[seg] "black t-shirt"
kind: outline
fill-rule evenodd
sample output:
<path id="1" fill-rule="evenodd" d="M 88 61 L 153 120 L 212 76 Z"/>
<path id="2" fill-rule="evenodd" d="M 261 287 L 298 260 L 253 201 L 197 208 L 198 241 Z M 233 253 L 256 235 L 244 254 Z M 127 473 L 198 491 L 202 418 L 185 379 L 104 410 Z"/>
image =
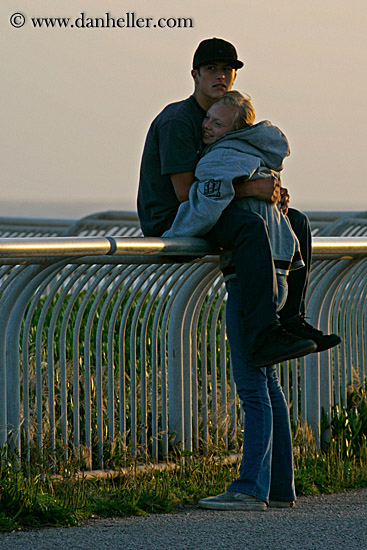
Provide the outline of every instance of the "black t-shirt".
<path id="1" fill-rule="evenodd" d="M 194 172 L 199 156 L 202 144 L 201 125 L 206 112 L 191 95 L 188 99 L 168 105 L 153 121 L 148 132 L 143 152 L 141 164 L 137 206 L 142 230 L 145 236 L 159 236 L 170 227 L 180 204 L 177 198 L 169 174 L 188 172 Z"/>

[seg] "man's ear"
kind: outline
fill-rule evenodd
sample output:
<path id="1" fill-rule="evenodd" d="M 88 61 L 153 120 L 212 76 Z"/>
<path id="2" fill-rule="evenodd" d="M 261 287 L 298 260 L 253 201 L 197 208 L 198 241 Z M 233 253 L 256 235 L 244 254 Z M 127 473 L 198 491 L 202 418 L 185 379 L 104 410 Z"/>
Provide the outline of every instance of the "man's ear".
<path id="1" fill-rule="evenodd" d="M 193 78 L 195 84 L 198 84 L 198 70 L 192 69 L 191 71 L 191 75 Z"/>

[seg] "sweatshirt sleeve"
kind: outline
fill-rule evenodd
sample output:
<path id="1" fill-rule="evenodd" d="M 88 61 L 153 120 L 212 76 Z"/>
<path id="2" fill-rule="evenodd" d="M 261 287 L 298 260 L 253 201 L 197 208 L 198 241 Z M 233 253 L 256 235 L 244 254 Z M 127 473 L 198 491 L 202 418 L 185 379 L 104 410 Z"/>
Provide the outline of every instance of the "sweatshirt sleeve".
<path id="1" fill-rule="evenodd" d="M 209 153 L 199 161 L 195 174 L 196 180 L 191 187 L 188 200 L 180 204 L 177 214 L 170 229 L 165 232 L 161 237 L 192 237 L 205 235 L 213 227 L 220 217 L 222 212 L 232 200 L 234 196 L 234 189 L 232 183 L 232 176 L 231 171 L 225 169 L 225 162 L 222 162 L 221 155 Z"/>
<path id="2" fill-rule="evenodd" d="M 190 189 L 189 200 L 181 203 L 171 228 L 164 233 L 161 237 L 189 237 L 202 236 L 212 229 L 220 217 L 223 211 L 233 199 L 235 194 L 232 182 L 234 178 L 241 176 L 249 179 L 259 167 L 261 161 L 252 155 L 226 148 L 215 148 L 204 156 L 197 165 L 195 173 L 196 180 Z"/>

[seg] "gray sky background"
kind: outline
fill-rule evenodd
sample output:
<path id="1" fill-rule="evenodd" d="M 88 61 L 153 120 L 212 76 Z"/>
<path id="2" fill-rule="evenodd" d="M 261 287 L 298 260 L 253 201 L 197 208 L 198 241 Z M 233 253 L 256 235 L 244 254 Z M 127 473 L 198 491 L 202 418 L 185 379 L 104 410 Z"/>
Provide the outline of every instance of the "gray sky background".
<path id="1" fill-rule="evenodd" d="M 234 0 L 223 2 L 183 0 L 178 3 L 166 0 L 122 2 L 114 0 L 1 0 L 0 13 L 1 113 L 1 191 L 0 216 L 76 217 L 103 210 L 135 210 L 140 158 L 147 129 L 152 119 L 167 103 L 185 98 L 192 93 L 191 63 L 194 50 L 202 39 L 217 36 L 232 41 L 246 66 L 238 72 L 235 88 L 252 96 L 258 120 L 268 118 L 288 135 L 292 156 L 284 162 L 283 183 L 291 192 L 292 205 L 304 210 L 367 210 L 366 176 L 367 120 L 366 93 L 367 69 L 367 4 L 365 0 Z M 79 17 L 82 11 L 86 17 L 103 17 L 106 12 L 116 19 L 133 11 L 137 17 L 192 18 L 194 28 L 31 28 L 30 17 Z M 18 11 L 28 19 L 23 28 L 12 28 L 9 17 Z"/>

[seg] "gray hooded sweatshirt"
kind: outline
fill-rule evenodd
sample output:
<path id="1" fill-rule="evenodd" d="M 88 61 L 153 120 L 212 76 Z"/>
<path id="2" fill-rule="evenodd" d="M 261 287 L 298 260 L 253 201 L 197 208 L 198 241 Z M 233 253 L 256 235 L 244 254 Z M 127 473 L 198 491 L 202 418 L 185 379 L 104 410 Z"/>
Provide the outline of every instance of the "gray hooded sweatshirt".
<path id="1" fill-rule="evenodd" d="M 267 121 L 263 121 L 244 129 L 229 133 L 204 149 L 203 154 L 196 167 L 195 174 L 196 180 L 190 189 L 189 200 L 181 204 L 171 227 L 161 237 L 187 237 L 202 236 L 209 232 L 218 220 L 222 212 L 233 200 L 235 193 L 232 181 L 238 177 L 248 180 L 271 176 L 279 177 L 279 172 L 283 167 L 283 161 L 290 154 L 289 145 L 286 137 L 281 130 Z M 269 235 L 276 271 L 287 276 L 289 270 L 304 266 L 300 254 L 299 243 L 286 216 L 280 211 L 279 206 L 249 197 L 236 200 L 234 206 L 255 212 L 261 215 L 267 223 L 269 230 Z"/>

